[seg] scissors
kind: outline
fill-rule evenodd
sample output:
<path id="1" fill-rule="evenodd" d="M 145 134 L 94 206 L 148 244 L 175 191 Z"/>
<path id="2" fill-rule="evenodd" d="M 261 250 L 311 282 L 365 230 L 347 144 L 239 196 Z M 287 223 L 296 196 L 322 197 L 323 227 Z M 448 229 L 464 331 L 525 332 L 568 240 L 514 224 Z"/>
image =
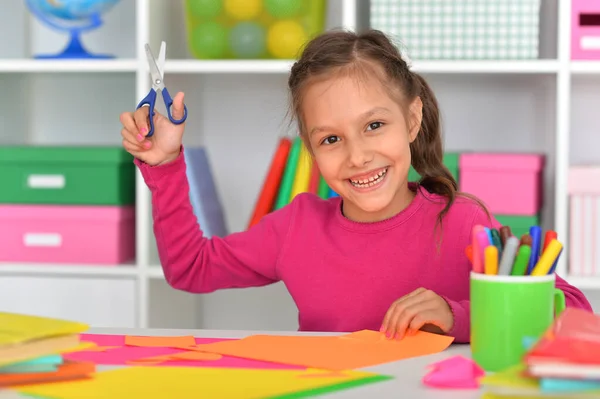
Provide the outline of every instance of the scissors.
<path id="1" fill-rule="evenodd" d="M 157 96 L 157 91 L 161 90 L 163 99 L 164 100 L 169 120 L 174 124 L 182 124 L 187 118 L 187 108 L 184 104 L 184 114 L 182 118 L 178 120 L 173 118 L 171 112 L 171 108 L 173 101 L 164 83 L 163 77 L 164 75 L 164 66 L 166 55 L 166 45 L 164 41 L 161 44 L 158 61 L 154 56 L 150 48 L 149 44 L 145 44 L 145 50 L 148 60 L 150 73 L 152 80 L 152 86 L 147 96 L 137 105 L 136 110 L 147 104 L 149 107 L 149 119 L 150 129 L 146 137 L 151 137 L 154 132 L 154 125 L 153 118 L 155 114 L 154 108 Z"/>

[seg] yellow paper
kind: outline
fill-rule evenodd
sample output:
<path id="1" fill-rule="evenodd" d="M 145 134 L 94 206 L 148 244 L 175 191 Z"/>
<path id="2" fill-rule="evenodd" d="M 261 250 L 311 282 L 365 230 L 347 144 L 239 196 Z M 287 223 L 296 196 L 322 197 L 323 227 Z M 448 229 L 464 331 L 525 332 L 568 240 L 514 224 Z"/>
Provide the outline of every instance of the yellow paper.
<path id="1" fill-rule="evenodd" d="M 343 388 L 339 384 L 346 383 L 345 387 L 390 379 L 390 377 L 365 372 L 347 371 L 340 373 L 310 369 L 304 370 L 272 370 L 186 367 L 129 367 L 99 372 L 91 379 L 86 380 L 58 382 L 17 388 L 19 392 L 29 395 L 37 395 L 42 397 L 66 399 L 91 399 L 172 398 L 267 398 L 275 397 L 282 398 L 288 395 L 302 391 L 329 387 L 329 391 Z"/>
<path id="2" fill-rule="evenodd" d="M 301 146 L 294 182 L 292 187 L 291 198 L 292 199 L 297 195 L 304 192 L 307 192 L 309 188 L 310 177 L 312 168 L 312 161 L 309 153 L 303 142 Z"/>
<path id="3" fill-rule="evenodd" d="M 83 323 L 51 318 L 13 313 L 0 312 L 0 346 L 13 345 L 25 343 L 32 340 L 81 333 L 87 330 L 89 326 Z"/>

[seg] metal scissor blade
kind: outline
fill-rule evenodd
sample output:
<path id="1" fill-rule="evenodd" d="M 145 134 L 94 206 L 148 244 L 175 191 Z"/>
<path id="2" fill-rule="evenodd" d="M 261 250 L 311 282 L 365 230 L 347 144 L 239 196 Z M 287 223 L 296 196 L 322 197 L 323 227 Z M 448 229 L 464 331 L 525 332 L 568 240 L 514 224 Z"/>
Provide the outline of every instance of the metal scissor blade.
<path id="1" fill-rule="evenodd" d="M 145 44 L 145 49 L 148 61 L 150 73 L 153 81 L 153 85 L 157 84 L 157 80 L 162 82 L 163 75 L 162 71 L 158 66 L 155 58 L 150 48 L 149 44 Z"/>
<path id="2" fill-rule="evenodd" d="M 164 68 L 166 57 L 166 43 L 162 40 L 159 52 L 159 56 L 157 62 L 157 64 L 162 76 L 164 77 Z"/>

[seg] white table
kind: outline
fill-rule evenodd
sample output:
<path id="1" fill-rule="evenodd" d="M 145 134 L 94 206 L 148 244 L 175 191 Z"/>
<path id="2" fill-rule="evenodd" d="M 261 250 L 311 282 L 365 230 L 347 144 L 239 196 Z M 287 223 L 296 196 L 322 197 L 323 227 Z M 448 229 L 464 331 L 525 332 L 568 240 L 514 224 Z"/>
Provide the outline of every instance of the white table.
<path id="1" fill-rule="evenodd" d="M 393 379 L 366 385 L 325 395 L 318 396 L 318 398 L 328 399 L 349 398 L 355 399 L 376 398 L 408 398 L 431 399 L 479 399 L 481 395 L 481 390 L 445 390 L 429 388 L 421 383 L 421 379 L 427 372 L 426 367 L 432 363 L 456 355 L 462 355 L 470 358 L 470 346 L 462 344 L 453 344 L 446 350 L 438 354 L 419 357 L 362 369 L 363 370 L 393 376 Z M 242 338 L 246 336 L 257 334 L 286 335 L 331 335 L 333 334 L 268 331 L 216 330 L 150 329 L 133 329 L 93 328 L 86 332 L 97 334 L 144 335 L 176 336 L 191 335 L 196 337 L 215 338 Z M 22 396 L 7 392 L 0 392 L 0 399 L 22 398 Z M 111 368 L 111 366 L 98 366 L 99 370 Z"/>

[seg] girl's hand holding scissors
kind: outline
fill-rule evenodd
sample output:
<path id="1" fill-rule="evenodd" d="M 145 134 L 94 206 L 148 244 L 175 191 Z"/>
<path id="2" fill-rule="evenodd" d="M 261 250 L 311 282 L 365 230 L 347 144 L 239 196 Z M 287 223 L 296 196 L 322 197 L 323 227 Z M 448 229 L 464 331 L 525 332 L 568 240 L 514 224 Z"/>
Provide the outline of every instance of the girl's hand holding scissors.
<path id="1" fill-rule="evenodd" d="M 135 157 L 148 164 L 154 166 L 170 162 L 174 160 L 179 156 L 185 125 L 184 123 L 180 124 L 173 124 L 170 119 L 156 111 L 153 119 L 154 127 L 154 131 L 152 137 L 146 137 L 149 131 L 149 124 L 148 119 L 149 107 L 145 106 L 140 108 L 133 112 L 126 112 L 121 114 L 120 118 L 123 128 L 121 132 L 123 139 L 123 145 L 126 150 Z M 180 92 L 175 95 L 171 109 L 172 116 L 178 119 L 184 117 L 184 93 Z"/>

